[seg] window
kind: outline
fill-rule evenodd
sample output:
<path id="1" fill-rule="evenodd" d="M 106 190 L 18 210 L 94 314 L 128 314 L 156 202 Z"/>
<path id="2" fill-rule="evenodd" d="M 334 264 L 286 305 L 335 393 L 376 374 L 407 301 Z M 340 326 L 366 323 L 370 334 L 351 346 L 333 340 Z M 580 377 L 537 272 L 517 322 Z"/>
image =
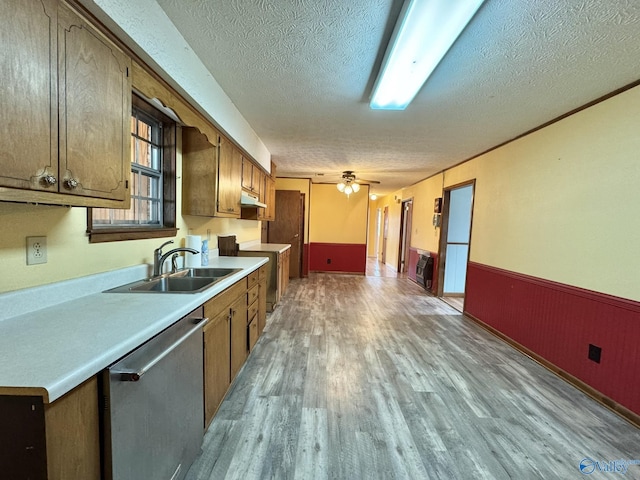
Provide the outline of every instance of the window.
<path id="1" fill-rule="evenodd" d="M 175 221 L 175 144 L 176 126 L 174 121 L 135 95 L 132 102 L 131 131 L 131 205 L 128 210 L 100 208 L 88 209 L 88 231 L 91 243 L 111 241 L 176 236 Z"/>

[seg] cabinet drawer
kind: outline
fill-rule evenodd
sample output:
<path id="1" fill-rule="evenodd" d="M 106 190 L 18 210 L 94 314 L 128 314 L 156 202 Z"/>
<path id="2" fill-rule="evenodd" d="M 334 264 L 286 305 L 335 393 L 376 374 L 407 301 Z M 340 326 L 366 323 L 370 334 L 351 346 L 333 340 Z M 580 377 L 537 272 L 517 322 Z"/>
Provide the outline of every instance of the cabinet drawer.
<path id="1" fill-rule="evenodd" d="M 267 274 L 267 265 L 264 265 L 260 267 L 258 271 L 259 273 L 259 281 L 266 280 Z"/>
<path id="2" fill-rule="evenodd" d="M 247 303 L 249 305 L 253 304 L 257 299 L 258 298 L 259 288 L 259 287 L 257 283 L 251 288 L 250 288 L 248 292 Z"/>
<path id="3" fill-rule="evenodd" d="M 259 307 L 259 303 L 258 301 L 254 301 L 248 308 L 248 316 L 247 314 L 248 323 L 252 321 L 252 320 L 258 313 Z"/>
<path id="4" fill-rule="evenodd" d="M 239 297 L 245 293 L 247 283 L 246 279 L 242 279 L 208 301 L 205 305 L 206 310 L 205 314 L 210 318 L 215 316 L 224 309 L 225 309 L 235 301 Z"/>
<path id="5" fill-rule="evenodd" d="M 258 283 L 259 278 L 259 274 L 258 270 L 255 270 L 248 275 L 247 280 L 248 283 L 247 286 L 250 289 L 255 285 Z"/>

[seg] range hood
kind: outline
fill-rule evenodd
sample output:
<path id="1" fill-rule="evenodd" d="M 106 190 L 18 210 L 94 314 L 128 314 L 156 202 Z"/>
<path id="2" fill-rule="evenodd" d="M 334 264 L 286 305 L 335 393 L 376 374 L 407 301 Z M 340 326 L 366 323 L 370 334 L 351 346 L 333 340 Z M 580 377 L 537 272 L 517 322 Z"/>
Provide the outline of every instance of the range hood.
<path id="1" fill-rule="evenodd" d="M 259 201 L 258 197 L 243 191 L 241 195 L 241 207 L 259 207 L 266 208 L 267 205 Z"/>

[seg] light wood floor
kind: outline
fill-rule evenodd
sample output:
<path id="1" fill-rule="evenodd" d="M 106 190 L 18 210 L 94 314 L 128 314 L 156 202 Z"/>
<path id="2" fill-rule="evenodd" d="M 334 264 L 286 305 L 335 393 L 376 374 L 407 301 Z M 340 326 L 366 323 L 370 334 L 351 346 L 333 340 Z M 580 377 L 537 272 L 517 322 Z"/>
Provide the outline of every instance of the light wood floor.
<path id="1" fill-rule="evenodd" d="M 409 280 L 346 275 L 312 274 L 307 279 L 293 280 L 283 300 L 268 320 L 268 325 L 205 436 L 204 451 L 188 473 L 187 480 L 258 479 L 565 479 L 590 477 L 580 473 L 579 464 L 586 456 L 599 461 L 640 459 L 640 431 L 482 329 L 437 298 L 425 295 L 422 289 Z M 630 465 L 627 474 L 615 478 L 640 478 L 640 465 Z M 595 478 L 613 478 L 617 474 L 596 472 Z"/>
<path id="2" fill-rule="evenodd" d="M 451 306 L 456 310 L 459 312 L 463 312 L 464 302 L 464 297 L 460 297 L 444 296 L 445 297 L 440 297 L 441 299 L 442 300 Z"/>

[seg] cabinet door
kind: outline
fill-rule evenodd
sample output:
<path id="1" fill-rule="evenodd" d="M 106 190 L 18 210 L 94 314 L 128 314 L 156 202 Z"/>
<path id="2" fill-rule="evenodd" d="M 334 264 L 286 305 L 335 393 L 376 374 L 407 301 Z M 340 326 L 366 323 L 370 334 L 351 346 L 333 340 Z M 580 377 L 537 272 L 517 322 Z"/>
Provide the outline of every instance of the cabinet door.
<path id="1" fill-rule="evenodd" d="M 3 25 L 0 30 L 1 48 L 0 80 L 3 90 L 0 100 L 0 167 L 0 186 L 18 188 L 57 191 L 58 163 L 57 111 L 56 32 L 57 17 L 56 2 L 51 0 L 16 0 L 0 2 L 0 16 Z M 43 181 L 46 175 L 51 176 L 51 185 Z"/>
<path id="2" fill-rule="evenodd" d="M 264 193 L 265 202 L 267 206 L 264 210 L 264 220 L 271 221 L 275 220 L 275 180 L 269 176 L 265 176 L 265 195 Z"/>
<path id="3" fill-rule="evenodd" d="M 61 3 L 58 12 L 58 46 L 59 154 L 60 191 L 69 194 L 125 201 L 128 197 L 128 182 L 131 174 L 130 157 L 131 79 L 130 75 L 131 59 L 67 6 Z"/>
<path id="4" fill-rule="evenodd" d="M 263 331 L 266 324 L 267 302 L 267 281 L 265 276 L 259 280 L 258 287 L 259 287 L 258 302 L 258 335 L 261 335 Z"/>
<path id="5" fill-rule="evenodd" d="M 242 188 L 250 191 L 252 190 L 253 172 L 253 166 L 249 159 L 248 159 L 243 156 L 242 159 Z"/>
<path id="6" fill-rule="evenodd" d="M 234 217 L 239 218 L 241 214 L 240 200 L 242 187 L 242 155 L 227 138 L 221 137 L 219 154 L 218 175 L 217 211 L 219 216 Z"/>
<path id="7" fill-rule="evenodd" d="M 249 351 L 253 351 L 254 346 L 257 342 L 259 335 L 257 314 L 251 321 L 248 326 L 248 342 Z"/>
<path id="8" fill-rule="evenodd" d="M 182 183 L 182 211 L 184 215 L 215 216 L 217 203 L 216 192 L 216 166 L 218 159 L 220 137 L 216 135 L 210 142 L 204 134 L 200 133 L 197 129 L 184 127 L 182 131 L 183 174 Z"/>
<path id="9" fill-rule="evenodd" d="M 245 294 L 240 297 L 232 304 L 231 309 L 232 314 L 231 319 L 231 379 L 232 381 L 246 360 L 247 356 L 247 298 Z"/>
<path id="10" fill-rule="evenodd" d="M 262 198 L 262 189 L 261 184 L 263 181 L 264 173 L 257 167 L 253 165 L 252 174 L 252 192 L 260 198 Z"/>
<path id="11" fill-rule="evenodd" d="M 205 315 L 212 320 L 203 328 L 204 354 L 204 394 L 205 428 L 209 425 L 224 397 L 230 384 L 230 310 L 226 309 L 216 315 L 210 311 L 211 307 L 205 304 Z"/>

